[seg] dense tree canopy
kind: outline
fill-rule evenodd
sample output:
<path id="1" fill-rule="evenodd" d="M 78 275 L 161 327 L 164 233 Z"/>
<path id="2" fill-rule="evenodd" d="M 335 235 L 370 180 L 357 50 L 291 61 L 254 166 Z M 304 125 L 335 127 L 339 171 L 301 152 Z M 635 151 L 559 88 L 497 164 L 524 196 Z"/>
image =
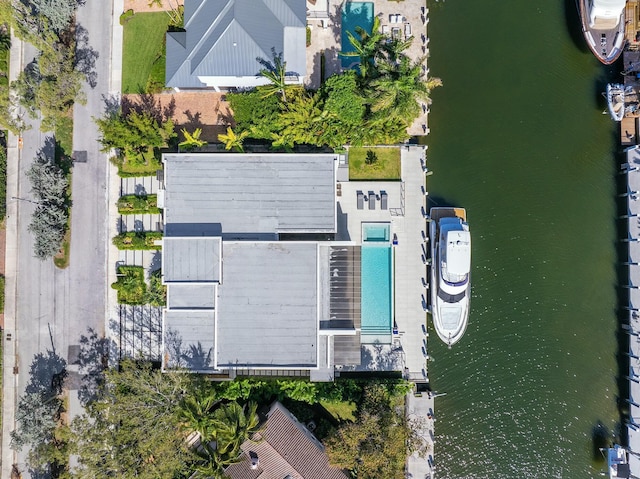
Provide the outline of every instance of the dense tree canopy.
<path id="1" fill-rule="evenodd" d="M 137 163 L 145 163 L 158 152 L 159 148 L 166 147 L 171 139 L 176 137 L 173 120 L 159 118 L 155 113 L 144 109 L 131 109 L 126 113 L 120 108 L 117 112 L 109 113 L 103 118 L 94 119 L 102 134 L 101 143 L 105 152 L 115 149 L 119 151 L 126 161 Z"/>
<path id="2" fill-rule="evenodd" d="M 63 170 L 41 151 L 26 174 L 30 181 L 37 204 L 29 228 L 34 237 L 34 253 L 36 257 L 42 260 L 52 257 L 60 250 L 68 224 L 69 215 L 68 210 L 69 206 L 68 191 L 69 182 Z"/>
<path id="3" fill-rule="evenodd" d="M 382 477 L 390 479 L 401 479 L 405 477 L 404 468 L 407 455 L 417 452 L 424 454 L 428 451 L 424 440 L 417 434 L 415 425 L 406 419 L 400 398 L 395 398 L 384 388 L 376 384 L 371 384 L 365 388 L 363 400 L 360 405 L 356 422 L 343 424 L 325 443 L 330 462 L 334 466 L 350 470 L 357 479 L 377 479 Z"/>
<path id="4" fill-rule="evenodd" d="M 353 50 L 342 55 L 359 59 L 359 74 L 352 70 L 330 77 L 316 93 L 286 84 L 286 63 L 276 54 L 273 63 L 258 59 L 263 67 L 261 74 L 270 80 L 270 84 L 251 91 L 228 95 L 236 123 L 237 135 L 248 132 L 248 138 L 270 140 L 274 147 L 290 149 L 299 144 L 337 148 L 347 144 L 358 146 L 366 144 L 394 144 L 408 139 L 407 129 L 430 102 L 430 91 L 441 84 L 439 79 L 426 77 L 423 70 L 423 59 L 412 62 L 404 52 L 411 44 L 412 38 L 405 41 L 390 38 L 379 31 L 379 21 L 376 16 L 371 32 L 357 26 L 355 35 L 348 33 Z"/>
<path id="5" fill-rule="evenodd" d="M 106 372 L 104 388 L 97 398 L 88 404 L 85 414 L 73 422 L 75 451 L 81 466 L 77 478 L 129 478 L 134 477 L 142 479 L 172 478 L 188 476 L 193 456 L 188 447 L 184 435 L 180 434 L 180 420 L 177 413 L 181 401 L 189 388 L 190 376 L 182 373 L 165 373 L 151 369 L 150 365 L 125 361 L 120 370 L 110 370 Z"/>

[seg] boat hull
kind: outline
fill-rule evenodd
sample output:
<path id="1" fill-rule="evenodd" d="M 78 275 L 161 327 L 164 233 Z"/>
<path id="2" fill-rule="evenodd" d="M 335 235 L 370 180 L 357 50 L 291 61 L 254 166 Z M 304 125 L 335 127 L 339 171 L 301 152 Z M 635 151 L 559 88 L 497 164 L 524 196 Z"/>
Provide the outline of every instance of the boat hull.
<path id="1" fill-rule="evenodd" d="M 440 219 L 458 217 L 466 226 L 466 211 L 461 208 L 431 208 L 430 213 L 429 234 L 431 257 L 431 282 L 430 286 L 431 294 L 431 315 L 434 328 L 440 339 L 450 347 L 459 341 L 465 333 L 468 321 L 470 303 L 471 283 L 469 278 L 463 293 L 456 295 L 457 300 L 453 301 L 451 296 L 446 294 L 441 288 L 439 241 L 440 229 Z"/>
<path id="2" fill-rule="evenodd" d="M 623 119 L 625 111 L 625 97 L 624 99 L 625 89 L 624 85 L 618 84 L 614 84 L 608 83 L 606 89 L 606 93 L 608 110 L 610 115 L 613 120 L 619 122 Z"/>
<path id="3" fill-rule="evenodd" d="M 614 63 L 620 57 L 625 45 L 624 31 L 625 25 L 625 13 L 623 8 L 616 27 L 601 30 L 592 28 L 589 24 L 589 0 L 578 0 L 583 34 L 589 48 L 599 61 L 606 65 Z"/>

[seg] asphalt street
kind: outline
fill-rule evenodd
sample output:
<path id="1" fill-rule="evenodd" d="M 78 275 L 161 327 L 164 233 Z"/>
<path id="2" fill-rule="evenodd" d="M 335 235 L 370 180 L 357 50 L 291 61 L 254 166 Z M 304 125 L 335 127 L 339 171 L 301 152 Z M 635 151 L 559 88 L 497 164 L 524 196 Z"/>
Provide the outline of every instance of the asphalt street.
<path id="1" fill-rule="evenodd" d="M 107 203 L 108 157 L 99 151 L 98 132 L 92 117 L 101 117 L 110 86 L 110 77 L 112 2 L 89 1 L 77 11 L 78 48 L 83 66 L 91 79 L 84 87 L 88 103 L 74 106 L 74 152 L 86 152 L 86 161 L 74 162 L 72 178 L 71 243 L 70 265 L 65 269 L 57 269 L 51 260 L 41 261 L 33 255 L 33 239 L 28 227 L 35 205 L 27 200 L 32 200 L 30 183 L 25 174 L 39 151 L 43 148 L 51 134 L 40 132 L 40 121 L 28 120 L 33 127 L 23 133 L 23 148 L 20 153 L 10 145 L 9 160 L 9 180 L 16 182 L 8 187 L 9 215 L 7 233 L 7 251 L 16 258 L 9 258 L 7 276 L 8 288 L 15 286 L 15 309 L 8 311 L 7 334 L 13 322 L 11 345 L 4 354 L 6 368 L 3 385 L 5 400 L 16 397 L 24 392 L 28 385 L 40 382 L 47 383 L 77 354 L 74 347 L 80 344 L 80 338 L 92 330 L 103 336 L 105 327 L 107 284 Z M 31 477 L 25 465 L 26 450 L 16 454 L 8 449 L 7 433 L 14 421 L 7 407 L 3 413 L 2 478 L 10 479 L 12 464 L 16 464 L 23 478 Z M 25 44 L 22 49 L 22 66 L 26 65 L 36 53 L 32 46 Z M 74 416 L 80 412 L 78 402 L 72 399 L 70 414 Z M 79 153 L 76 158 L 84 160 L 84 153 Z M 72 373 L 78 367 L 70 366 Z M 12 363 L 17 367 L 11 371 Z"/>

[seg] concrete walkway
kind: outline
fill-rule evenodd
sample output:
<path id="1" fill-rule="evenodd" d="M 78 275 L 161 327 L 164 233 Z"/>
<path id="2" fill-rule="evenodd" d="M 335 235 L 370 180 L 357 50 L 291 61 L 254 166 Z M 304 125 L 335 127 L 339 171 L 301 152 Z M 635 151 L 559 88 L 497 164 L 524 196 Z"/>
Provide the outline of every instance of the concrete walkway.
<path id="1" fill-rule="evenodd" d="M 629 290 L 628 323 L 627 329 L 629 333 L 629 370 L 628 374 L 629 386 L 629 420 L 627 427 L 629 442 L 629 449 L 635 453 L 629 455 L 629 460 L 632 477 L 640 475 L 640 458 L 637 454 L 640 450 L 640 308 L 640 147 L 636 146 L 628 149 L 626 154 L 627 164 L 622 167 L 627 174 L 628 224 L 628 238 L 622 240 L 628 242 L 629 256 L 629 281 L 627 286 Z"/>

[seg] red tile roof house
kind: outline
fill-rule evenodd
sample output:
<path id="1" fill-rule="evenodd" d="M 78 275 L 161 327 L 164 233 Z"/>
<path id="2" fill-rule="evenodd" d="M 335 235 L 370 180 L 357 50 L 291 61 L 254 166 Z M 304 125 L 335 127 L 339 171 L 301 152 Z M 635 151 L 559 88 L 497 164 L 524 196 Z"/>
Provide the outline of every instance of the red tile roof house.
<path id="1" fill-rule="evenodd" d="M 243 456 L 241 461 L 228 467 L 225 471 L 225 475 L 231 479 L 348 479 L 348 475 L 340 469 L 330 467 L 327 456 L 322 445 L 309 430 L 298 421 L 282 404 L 276 401 L 272 405 L 261 432 L 255 434 L 253 438 L 244 442 L 241 447 Z"/>

